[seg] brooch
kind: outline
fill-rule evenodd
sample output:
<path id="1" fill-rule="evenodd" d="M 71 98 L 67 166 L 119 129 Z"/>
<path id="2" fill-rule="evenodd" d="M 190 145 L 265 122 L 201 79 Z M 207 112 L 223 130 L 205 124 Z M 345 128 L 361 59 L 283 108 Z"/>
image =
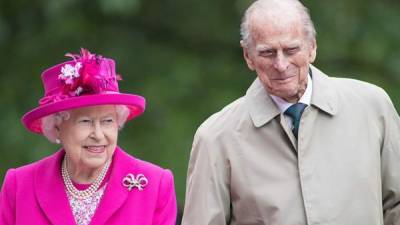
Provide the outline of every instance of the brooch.
<path id="1" fill-rule="evenodd" d="M 135 186 L 139 191 L 142 191 L 144 187 L 148 184 L 148 180 L 147 179 L 143 174 L 138 174 L 135 179 L 135 177 L 133 174 L 129 173 L 129 174 L 125 176 L 122 182 L 123 184 L 123 186 L 127 187 L 130 192 Z"/>

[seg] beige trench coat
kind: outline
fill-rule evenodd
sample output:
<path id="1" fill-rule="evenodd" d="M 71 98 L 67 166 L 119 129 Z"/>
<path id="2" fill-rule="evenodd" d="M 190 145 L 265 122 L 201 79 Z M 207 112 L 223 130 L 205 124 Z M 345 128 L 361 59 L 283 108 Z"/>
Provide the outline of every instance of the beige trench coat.
<path id="1" fill-rule="evenodd" d="M 254 225 L 258 224 L 275 225 L 400 225 L 400 123 L 399 118 L 388 96 L 382 89 L 367 83 L 350 79 L 330 78 L 311 65 L 313 80 L 313 92 L 310 106 L 306 108 L 301 119 L 298 142 L 294 137 L 283 116 L 265 90 L 257 78 L 244 97 L 240 98 L 206 120 L 196 132 L 189 164 L 183 225 Z"/>

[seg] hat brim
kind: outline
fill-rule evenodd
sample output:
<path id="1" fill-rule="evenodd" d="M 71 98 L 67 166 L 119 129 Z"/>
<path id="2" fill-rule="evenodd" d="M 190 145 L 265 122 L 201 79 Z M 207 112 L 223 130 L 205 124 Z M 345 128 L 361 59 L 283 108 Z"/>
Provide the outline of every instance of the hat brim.
<path id="1" fill-rule="evenodd" d="M 137 95 L 118 93 L 103 93 L 105 94 L 84 95 L 77 97 L 69 98 L 61 101 L 55 102 L 38 107 L 30 111 L 23 116 L 21 120 L 24 126 L 30 131 L 35 133 L 42 134 L 41 122 L 41 118 L 59 112 L 79 108 L 90 106 L 103 105 L 123 105 L 127 106 L 130 111 L 130 113 L 127 118 L 127 122 L 128 121 L 140 115 L 144 112 L 145 106 L 145 101 L 144 97 Z"/>

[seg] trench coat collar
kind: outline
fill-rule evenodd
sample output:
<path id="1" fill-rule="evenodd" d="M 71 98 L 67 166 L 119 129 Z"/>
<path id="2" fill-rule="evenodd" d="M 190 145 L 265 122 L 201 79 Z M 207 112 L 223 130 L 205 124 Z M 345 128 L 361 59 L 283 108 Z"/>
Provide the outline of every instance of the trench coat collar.
<path id="1" fill-rule="evenodd" d="M 255 127 L 260 127 L 267 123 L 277 116 L 281 113 L 276 105 L 270 96 L 265 89 L 260 80 L 257 77 L 247 91 L 245 97 L 245 101 L 249 111 L 250 116 Z M 311 104 L 321 110 L 330 115 L 335 115 L 338 111 L 339 107 L 338 102 L 338 98 L 337 93 L 332 84 L 329 77 L 315 67 L 311 65 L 310 66 L 313 82 L 313 90 L 311 100 Z"/>
<path id="2" fill-rule="evenodd" d="M 260 80 L 256 78 L 247 91 L 245 97 L 245 101 L 251 118 L 255 127 L 260 127 L 262 126 L 280 114 L 280 112 L 278 108 L 270 96 L 265 89 Z"/>
<path id="3" fill-rule="evenodd" d="M 313 85 L 313 91 L 311 101 L 311 105 L 313 105 L 331 116 L 336 115 L 339 109 L 338 93 L 334 86 L 334 82 L 332 82 L 331 78 L 312 65 L 309 65 L 312 73 Z"/>
<path id="4" fill-rule="evenodd" d="M 43 163 L 42 162 L 36 171 L 35 176 L 34 187 L 39 204 L 44 213 L 52 224 L 57 225 L 75 225 L 75 222 L 64 187 L 63 181 L 61 175 L 61 162 L 65 154 L 64 150 L 59 150 L 55 155 L 51 156 Z M 132 162 L 128 163 L 127 157 L 124 157 L 124 153 L 118 146 L 114 153 L 113 158 L 112 169 L 108 183 L 102 199 L 92 219 L 91 224 L 106 224 L 106 222 L 123 204 L 127 198 L 129 192 L 122 184 L 122 180 L 127 172 L 132 172 L 132 170 L 136 170 Z"/>

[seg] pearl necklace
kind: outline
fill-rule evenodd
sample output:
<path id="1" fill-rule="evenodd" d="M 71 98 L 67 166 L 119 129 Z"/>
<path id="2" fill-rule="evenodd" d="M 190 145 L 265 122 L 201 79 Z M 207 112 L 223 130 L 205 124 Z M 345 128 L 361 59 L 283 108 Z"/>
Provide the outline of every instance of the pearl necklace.
<path id="1" fill-rule="evenodd" d="M 82 200 L 86 199 L 90 197 L 96 192 L 103 181 L 104 178 L 107 173 L 109 167 L 111 162 L 111 160 L 107 160 L 107 161 L 104 166 L 100 173 L 93 183 L 86 189 L 81 191 L 76 188 L 73 184 L 70 177 L 69 173 L 67 169 L 66 160 L 66 155 L 63 160 L 62 165 L 61 171 L 63 180 L 67 190 L 67 192 L 75 198 Z"/>

